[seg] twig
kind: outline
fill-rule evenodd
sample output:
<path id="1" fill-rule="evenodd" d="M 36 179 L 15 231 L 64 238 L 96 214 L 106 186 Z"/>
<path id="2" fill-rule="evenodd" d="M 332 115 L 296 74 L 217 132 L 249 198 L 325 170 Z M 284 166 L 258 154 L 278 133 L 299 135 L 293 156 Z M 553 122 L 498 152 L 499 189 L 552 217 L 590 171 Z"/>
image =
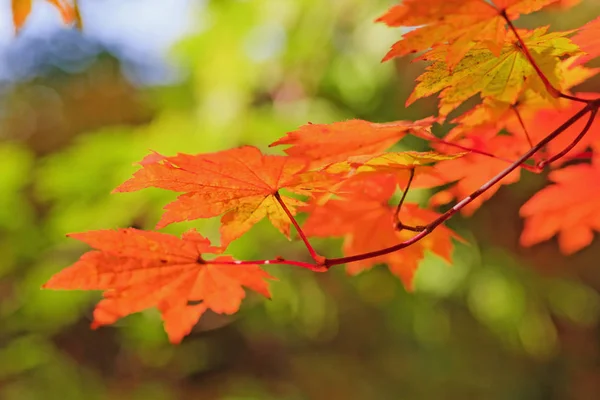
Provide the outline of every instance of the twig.
<path id="1" fill-rule="evenodd" d="M 402 206 L 405 200 L 409 190 L 415 174 L 415 167 L 410 168 L 410 173 L 408 181 L 397 206 L 394 216 L 394 225 L 395 229 L 400 230 L 407 230 L 415 232 L 420 232 L 425 228 L 422 226 L 411 226 L 405 225 L 400 221 L 399 216 Z"/>

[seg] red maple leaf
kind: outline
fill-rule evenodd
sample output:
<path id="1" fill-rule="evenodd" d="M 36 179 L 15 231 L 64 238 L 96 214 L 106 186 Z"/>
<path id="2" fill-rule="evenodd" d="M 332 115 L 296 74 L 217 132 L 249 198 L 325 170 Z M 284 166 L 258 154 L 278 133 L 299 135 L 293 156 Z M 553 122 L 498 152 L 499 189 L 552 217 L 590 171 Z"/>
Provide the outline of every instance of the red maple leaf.
<path id="1" fill-rule="evenodd" d="M 396 143 L 405 135 L 410 133 L 418 136 L 427 135 L 431 126 L 437 119 L 430 117 L 417 121 L 398 121 L 386 123 L 375 123 L 362 120 L 351 120 L 329 124 L 308 124 L 301 127 L 297 131 L 288 132 L 286 136 L 271 144 L 270 147 L 280 145 L 292 145 L 284 151 L 291 156 L 310 158 L 312 168 L 321 167 L 331 163 L 346 161 L 350 156 L 374 155 L 383 152 Z"/>
<path id="2" fill-rule="evenodd" d="M 578 45 L 582 51 L 586 52 L 587 54 L 578 58 L 574 65 L 574 66 L 583 64 L 599 56 L 600 54 L 600 16 L 591 21 L 582 27 L 581 27 L 579 31 L 571 40 Z"/>
<path id="3" fill-rule="evenodd" d="M 572 254 L 589 245 L 593 239 L 593 231 L 600 231 L 600 213 L 598 213 L 598 204 L 600 204 L 600 187 L 595 183 L 600 181 L 600 163 L 597 156 L 592 164 L 580 164 L 553 171 L 548 175 L 553 184 L 544 188 L 532 196 L 521 208 L 520 214 L 525 220 L 525 225 L 520 240 L 522 246 L 530 246 L 549 239 L 558 234 L 558 243 L 561 250 L 564 254 Z"/>
<path id="4" fill-rule="evenodd" d="M 210 241 L 193 230 L 183 234 L 181 238 L 173 235 L 130 228 L 115 230 L 102 230 L 68 235 L 86 243 L 98 250 L 85 253 L 77 262 L 53 276 L 43 287 L 49 289 L 104 290 L 104 298 L 96 305 L 92 327 L 110 324 L 127 315 L 153 307 L 159 308 L 170 342 L 177 343 L 189 333 L 202 314 L 208 309 L 218 313 L 232 314 L 237 312 L 245 295 L 244 286 L 258 292 L 266 297 L 270 297 L 266 280 L 273 278 L 256 265 L 228 265 L 210 264 L 219 261 L 232 261 L 231 257 L 219 257 L 211 261 L 204 260 L 203 254 L 220 254 L 223 248 L 210 246 Z M 195 305 L 188 305 L 188 302 L 201 302 Z"/>
<path id="5" fill-rule="evenodd" d="M 401 40 L 395 43 L 385 57 L 384 61 L 400 56 L 425 50 L 444 43 L 448 43 L 446 62 L 449 68 L 455 66 L 472 47 L 481 42 L 498 57 L 507 34 L 506 22 L 502 15 L 504 11 L 511 20 L 517 19 L 519 15 L 533 12 L 558 0 L 494 0 L 489 2 L 480 0 L 405 0 L 400 4 L 395 6 L 376 20 L 393 27 L 417 27 L 405 34 Z"/>
<path id="6" fill-rule="evenodd" d="M 322 172 L 308 172 L 308 161 L 302 158 L 268 155 L 264 155 L 256 147 L 246 146 L 215 153 L 195 155 L 179 154 L 173 157 L 166 157 L 154 154 L 147 157 L 140 163 L 142 167 L 132 178 L 116 188 L 114 192 L 128 192 L 150 187 L 155 187 L 185 193 L 165 207 L 166 211 L 157 225 L 158 228 L 180 221 L 212 217 L 224 214 L 221 220 L 222 245 L 225 245 L 244 234 L 255 224 L 266 217 L 284 234 L 289 237 L 290 220 L 275 197 L 279 190 L 285 188 L 294 193 L 307 195 L 315 190 L 326 191 L 336 180 L 332 175 Z M 295 214 L 296 207 L 305 203 L 292 197 L 281 196 L 291 213 Z"/>
<path id="7" fill-rule="evenodd" d="M 396 189 L 396 177 L 392 175 L 379 175 L 374 177 L 351 179 L 342 186 L 341 190 L 348 194 L 348 198 L 332 199 L 323 204 L 313 204 L 307 210 L 310 214 L 302 229 L 308 236 L 326 237 L 333 236 L 344 237 L 343 251 L 345 257 L 378 250 L 395 245 L 412 237 L 415 233 L 396 229 L 396 207 L 389 205 L 388 201 Z M 397 252 L 352 263 L 347 266 L 347 272 L 353 275 L 381 263 L 387 264 L 391 272 L 400 278 L 407 289 L 411 290 L 415 272 L 427 249 L 450 263 L 453 246 L 451 238 L 459 238 L 446 226 L 438 226 L 435 231 L 422 240 Z M 435 219 L 440 215 L 432 211 L 419 208 L 418 205 L 404 203 L 399 218 L 404 225 L 425 225 Z"/>

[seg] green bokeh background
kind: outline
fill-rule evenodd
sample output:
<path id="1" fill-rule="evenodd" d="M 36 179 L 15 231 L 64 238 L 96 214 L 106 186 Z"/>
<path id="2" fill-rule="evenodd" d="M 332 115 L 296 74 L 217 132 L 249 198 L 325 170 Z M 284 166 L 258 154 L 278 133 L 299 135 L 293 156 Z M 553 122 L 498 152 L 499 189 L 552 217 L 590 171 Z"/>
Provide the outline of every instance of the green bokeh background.
<path id="1" fill-rule="evenodd" d="M 84 72 L 70 74 L 57 69 L 26 82 L 14 83 L 1 99 L 0 152 L 0 400 L 45 399 L 246 399 L 600 399 L 600 271 L 598 242 L 572 257 L 561 257 L 553 240 L 528 250 L 518 247 L 520 205 L 545 183 L 543 177 L 526 176 L 519 184 L 503 188 L 470 219 L 455 218 L 450 223 L 469 243 L 457 244 L 452 267 L 429 255 L 417 273 L 415 293 L 406 293 L 399 281 L 382 266 L 352 278 L 339 267 L 323 275 L 289 267 L 272 266 L 267 269 L 280 280 L 272 284 L 272 301 L 250 295 L 236 316 L 204 315 L 190 336 L 177 346 L 169 344 L 155 309 L 134 315 L 94 332 L 88 328 L 98 293 L 40 291 L 41 283 L 78 258 L 87 247 L 64 237 L 69 232 L 132 226 L 152 230 L 163 208 L 176 194 L 152 189 L 134 193 L 110 194 L 111 190 L 130 176 L 149 149 L 165 154 L 217 151 L 248 143 L 266 149 L 269 143 L 306 122 L 324 123 L 354 118 L 382 121 L 419 118 L 436 113 L 434 99 L 421 101 L 406 110 L 403 104 L 423 66 L 403 60 L 381 64 L 380 59 L 401 32 L 372 22 L 392 3 L 388 1 L 222 0 L 209 2 L 197 15 L 197 32 L 173 46 L 172 59 L 184 72 L 183 81 L 164 87 L 137 87 L 122 76 L 118 60 L 106 53 Z M 280 256 L 304 260 L 307 255 L 300 242 L 289 242 L 265 222 L 229 247 L 235 257 L 246 259 Z M 569 12 L 552 10 L 521 19 L 518 25 L 532 27 L 550 23 L 555 30 L 579 26 L 600 11 L 597 1 L 588 0 Z M 177 234 L 193 227 L 217 241 L 218 220 L 186 222 L 163 230 Z M 339 256 L 339 240 L 314 240 L 319 252 Z M 581 90 L 598 91 L 598 81 L 587 82 Z M 429 192 L 414 192 L 413 200 L 425 200 Z"/>

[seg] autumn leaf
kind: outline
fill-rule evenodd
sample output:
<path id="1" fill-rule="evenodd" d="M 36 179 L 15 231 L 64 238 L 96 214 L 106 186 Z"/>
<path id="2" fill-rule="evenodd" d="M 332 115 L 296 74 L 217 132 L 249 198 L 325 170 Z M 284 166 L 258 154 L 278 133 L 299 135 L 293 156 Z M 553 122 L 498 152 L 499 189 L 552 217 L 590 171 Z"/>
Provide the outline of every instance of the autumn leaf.
<path id="1" fill-rule="evenodd" d="M 567 255 L 572 254 L 589 245 L 593 239 L 593 231 L 600 231 L 600 213 L 598 213 L 598 204 L 600 204 L 600 187 L 594 183 L 600 181 L 600 164 L 596 158 L 595 163 L 569 166 L 559 170 L 552 171 L 549 175 L 550 181 L 554 183 L 542 189 L 538 192 L 521 207 L 520 214 L 525 220 L 525 225 L 520 240 L 521 245 L 528 247 L 549 239 L 558 234 L 558 242 L 560 250 Z"/>
<path id="2" fill-rule="evenodd" d="M 306 159 L 271 155 L 264 155 L 255 147 L 247 146 L 215 153 L 195 155 L 179 154 L 173 157 L 166 157 L 153 154 L 141 161 L 142 167 L 132 178 L 116 188 L 114 192 L 127 192 L 153 187 L 185 193 L 165 207 L 165 212 L 157 225 L 160 228 L 175 222 L 213 217 L 224 214 L 221 220 L 221 240 L 224 245 L 241 236 L 266 216 L 276 228 L 289 238 L 290 220 L 274 195 L 283 188 L 298 194 L 307 195 L 314 191 L 326 191 L 336 180 L 328 173 L 308 171 L 308 163 Z M 295 214 L 297 207 L 305 203 L 289 196 L 281 196 L 291 213 Z"/>
<path id="3" fill-rule="evenodd" d="M 486 47 L 481 45 L 474 46 L 452 70 L 444 60 L 448 50 L 448 45 L 441 45 L 424 54 L 420 59 L 434 62 L 417 79 L 418 83 L 406 103 L 407 107 L 418 99 L 440 92 L 440 115 L 445 116 L 471 97 L 479 93 L 482 98 L 490 98 L 507 103 L 513 104 L 526 89 L 531 89 L 544 96 L 550 96 L 535 70 L 514 41 L 514 35 L 510 34 L 498 57 Z M 547 33 L 547 27 L 542 27 L 530 32 L 520 34 L 537 64 L 553 86 L 561 89 L 561 78 L 559 74 L 559 56 L 576 54 L 580 49 L 565 36 L 572 32 L 561 32 Z"/>
<path id="4" fill-rule="evenodd" d="M 217 313 L 232 314 L 237 312 L 245 295 L 244 286 L 269 298 L 268 286 L 265 280 L 272 278 L 256 265 L 239 266 L 210 264 L 217 261 L 232 261 L 231 257 L 219 257 L 210 261 L 204 259 L 204 254 L 220 254 L 223 248 L 211 246 L 209 240 L 192 230 L 183 234 L 181 238 L 173 235 L 130 228 L 114 230 L 102 230 L 68 235 L 87 244 L 98 250 L 85 253 L 77 262 L 53 276 L 43 287 L 47 289 L 104 290 L 104 297 L 95 308 L 92 327 L 110 324 L 127 315 L 155 306 L 160 310 L 170 341 L 177 344 L 188 334 L 204 312 L 209 309 Z M 188 305 L 188 302 L 201 302 L 195 305 Z"/>
<path id="5" fill-rule="evenodd" d="M 434 151 L 426 152 L 406 151 L 404 152 L 391 152 L 372 155 L 358 156 L 348 157 L 346 161 L 332 164 L 326 167 L 327 171 L 333 173 L 346 173 L 352 171 L 356 173 L 371 172 L 393 173 L 402 170 L 418 169 L 415 167 L 429 165 L 440 161 L 454 159 L 460 157 L 466 153 L 448 154 L 449 155 L 433 152 Z"/>
<path id="6" fill-rule="evenodd" d="M 600 17 L 598 17 L 591 21 L 579 29 L 578 33 L 572 38 L 573 42 L 579 46 L 583 52 L 588 53 L 578 58 L 574 65 L 581 65 L 599 56 L 600 54 Z"/>
<path id="7" fill-rule="evenodd" d="M 328 200 L 324 205 L 308 207 L 309 216 L 303 227 L 304 232 L 310 236 L 325 237 L 336 236 L 344 238 L 343 251 L 345 256 L 351 256 L 390 247 L 411 238 L 416 233 L 403 230 L 399 231 L 395 229 L 395 215 L 396 207 L 389 205 L 388 201 L 396 188 L 396 180 L 394 176 L 380 176 L 375 179 L 355 179 L 347 182 L 341 189 L 351 194 L 346 198 Z M 451 230 L 444 226 L 439 226 L 431 234 L 420 241 L 399 251 L 385 255 L 351 263 L 347 267 L 348 274 L 354 275 L 381 263 L 387 264 L 391 272 L 401 279 L 406 289 L 411 290 L 414 274 L 426 251 L 431 251 L 450 263 L 453 246 L 451 238 L 459 238 Z M 404 203 L 399 219 L 406 225 L 425 225 L 435 219 L 440 215 L 432 211 L 419 208 L 418 205 Z"/>
<path id="8" fill-rule="evenodd" d="M 385 61 L 398 56 L 402 56 L 445 44 L 443 59 L 448 68 L 453 69 L 470 50 L 479 43 L 479 47 L 489 50 L 493 56 L 499 56 L 504 45 L 507 32 L 506 23 L 501 12 L 505 11 L 509 19 L 514 20 L 522 14 L 526 14 L 536 11 L 558 0 L 495 0 L 491 1 L 473 0 L 405 0 L 400 4 L 395 6 L 377 20 L 393 27 L 416 27 L 403 35 L 402 39 L 394 44 L 383 60 Z"/>
<path id="9" fill-rule="evenodd" d="M 351 120 L 329 124 L 308 124 L 301 127 L 297 131 L 288 132 L 286 136 L 271 144 L 270 147 L 281 145 L 292 145 L 284 151 L 290 156 L 305 157 L 311 160 L 311 168 L 322 167 L 331 163 L 346 161 L 348 157 L 365 155 L 378 154 L 386 150 L 407 134 L 414 134 L 418 136 L 427 135 L 432 124 L 437 120 L 431 117 L 417 121 L 400 121 L 384 123 L 375 123 L 362 120 Z"/>
<path id="10" fill-rule="evenodd" d="M 18 33 L 21 28 L 22 28 L 28 17 L 31 12 L 32 6 L 32 0 L 12 0 L 11 7 L 12 5 L 13 25 L 14 23 L 15 32 Z"/>
<path id="11" fill-rule="evenodd" d="M 570 117 L 561 115 L 559 119 L 553 118 L 553 122 L 543 124 L 547 129 L 541 129 L 536 120 L 547 121 L 545 114 L 555 115 L 568 108 L 574 115 L 573 107 L 578 104 L 566 99 L 543 96 L 532 90 L 525 90 L 514 103 L 503 102 L 490 97 L 486 98 L 482 102 L 450 122 L 457 124 L 444 138 L 449 141 L 464 137 L 474 130 L 494 126 L 497 132 L 506 129 L 514 133 L 516 138 L 522 138 L 525 144 L 524 151 L 528 150 L 530 146 L 526 141 L 525 129 L 533 141 L 542 137 Z M 588 68 L 581 66 L 572 67 L 576 57 L 572 57 L 559 64 L 559 70 L 562 81 L 563 92 L 569 93 L 569 89 L 584 82 L 598 73 L 600 69 L 596 68 Z M 594 95 L 579 93 L 575 96 L 593 99 Z M 561 137 L 571 136 L 567 134 L 561 136 L 550 143 L 550 147 L 559 141 Z"/>
<path id="12" fill-rule="evenodd" d="M 22 28 L 31 12 L 32 6 L 32 0 L 11 0 L 14 27 L 17 34 Z M 54 6 L 59 12 L 64 23 L 66 24 L 70 24 L 76 21 L 80 24 L 80 18 L 78 12 L 78 8 L 76 8 L 62 0 L 45 0 Z"/>

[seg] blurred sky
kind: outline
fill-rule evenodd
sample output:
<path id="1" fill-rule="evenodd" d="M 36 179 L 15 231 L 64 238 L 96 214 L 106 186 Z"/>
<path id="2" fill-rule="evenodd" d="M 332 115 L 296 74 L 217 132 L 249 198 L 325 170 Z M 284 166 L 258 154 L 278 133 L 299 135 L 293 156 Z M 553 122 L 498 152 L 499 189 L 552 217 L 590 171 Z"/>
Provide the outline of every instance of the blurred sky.
<path id="1" fill-rule="evenodd" d="M 80 0 L 80 9 L 84 25 L 83 35 L 92 42 L 96 42 L 102 47 L 109 49 L 114 54 L 154 69 L 129 70 L 131 80 L 147 84 L 160 83 L 174 78 L 172 69 L 166 68 L 166 56 L 171 45 L 187 33 L 193 30 L 193 22 L 206 0 Z M 73 28 L 63 26 L 57 10 L 43 0 L 34 0 L 33 11 L 19 37 L 15 37 L 12 23 L 11 0 L 0 0 L 0 81 L 18 79 L 18 69 L 9 57 L 26 56 L 27 47 L 19 46 L 20 42 L 45 40 L 60 35 L 62 30 Z"/>

